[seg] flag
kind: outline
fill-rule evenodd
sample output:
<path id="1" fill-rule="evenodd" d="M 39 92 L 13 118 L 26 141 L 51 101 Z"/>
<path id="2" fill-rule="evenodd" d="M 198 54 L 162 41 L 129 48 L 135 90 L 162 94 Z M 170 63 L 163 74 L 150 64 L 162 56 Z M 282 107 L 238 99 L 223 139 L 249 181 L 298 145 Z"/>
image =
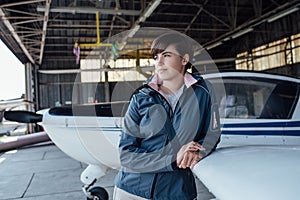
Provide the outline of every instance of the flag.
<path id="1" fill-rule="evenodd" d="M 76 64 L 79 64 L 80 58 L 80 47 L 78 43 L 76 41 L 73 48 L 73 53 L 76 57 Z"/>

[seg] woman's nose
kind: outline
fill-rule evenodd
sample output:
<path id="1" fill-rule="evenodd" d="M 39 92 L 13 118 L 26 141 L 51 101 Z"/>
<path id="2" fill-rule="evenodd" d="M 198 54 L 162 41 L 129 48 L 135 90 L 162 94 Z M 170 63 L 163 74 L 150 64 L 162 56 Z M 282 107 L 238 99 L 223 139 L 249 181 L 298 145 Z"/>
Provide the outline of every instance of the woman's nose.
<path id="1" fill-rule="evenodd" d="M 158 64 L 163 62 L 164 58 L 163 60 L 163 56 L 159 55 L 157 55 L 157 60 L 156 61 Z"/>

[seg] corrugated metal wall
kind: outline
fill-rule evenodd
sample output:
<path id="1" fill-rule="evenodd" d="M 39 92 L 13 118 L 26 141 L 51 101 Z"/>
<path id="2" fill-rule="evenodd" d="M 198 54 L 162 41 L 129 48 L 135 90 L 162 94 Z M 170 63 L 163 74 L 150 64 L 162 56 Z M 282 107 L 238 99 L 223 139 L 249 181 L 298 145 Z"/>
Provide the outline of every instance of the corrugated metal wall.
<path id="1" fill-rule="evenodd" d="M 82 83 L 75 80 L 76 76 L 71 74 L 65 75 L 61 75 L 39 74 L 38 94 L 39 102 L 39 109 L 41 109 L 60 105 L 73 104 L 79 104 L 95 102 L 104 102 L 106 98 L 105 97 L 105 86 L 104 82 L 94 83 Z M 140 86 L 141 86 L 142 82 L 140 81 L 128 82 L 111 82 L 108 84 L 109 88 L 109 97 L 110 101 L 120 101 L 129 100 L 130 97 L 133 91 Z"/>

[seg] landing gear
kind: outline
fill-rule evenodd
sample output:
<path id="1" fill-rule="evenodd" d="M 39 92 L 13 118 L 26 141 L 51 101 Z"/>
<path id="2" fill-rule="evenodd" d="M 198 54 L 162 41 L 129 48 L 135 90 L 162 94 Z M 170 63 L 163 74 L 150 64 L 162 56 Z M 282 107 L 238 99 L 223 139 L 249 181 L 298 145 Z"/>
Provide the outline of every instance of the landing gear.
<path id="1" fill-rule="evenodd" d="M 109 196 L 107 192 L 104 188 L 100 187 L 94 187 L 90 189 L 89 188 L 88 193 L 90 193 L 90 195 L 89 195 L 90 197 L 87 197 L 87 200 L 108 200 Z"/>
<path id="2" fill-rule="evenodd" d="M 106 174 L 108 169 L 107 167 L 99 165 L 90 165 L 82 172 L 81 176 L 81 180 L 84 184 L 82 188 L 83 191 L 87 198 L 87 200 L 108 200 L 109 198 L 109 196 L 106 190 L 102 187 L 98 186 L 94 186 L 94 185 L 96 182 L 98 180 Z"/>
<path id="3" fill-rule="evenodd" d="M 102 187 L 98 186 L 91 187 L 93 186 L 96 181 L 96 178 L 90 185 L 84 186 L 82 187 L 83 191 L 87 198 L 87 200 L 108 200 L 109 198 L 108 192 Z"/>

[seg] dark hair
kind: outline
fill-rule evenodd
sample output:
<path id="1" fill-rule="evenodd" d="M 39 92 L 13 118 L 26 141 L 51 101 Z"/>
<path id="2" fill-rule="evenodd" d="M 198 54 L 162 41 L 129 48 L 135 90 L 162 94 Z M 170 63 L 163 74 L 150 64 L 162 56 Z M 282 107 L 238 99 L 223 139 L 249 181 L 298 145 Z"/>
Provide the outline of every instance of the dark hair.
<path id="1" fill-rule="evenodd" d="M 158 54 L 162 52 L 170 45 L 174 45 L 175 49 L 178 51 L 179 55 L 183 57 L 186 54 L 190 55 L 189 56 L 189 62 L 185 65 L 185 70 L 189 69 L 192 65 L 190 62 L 192 60 L 193 56 L 193 47 L 191 41 L 191 39 L 187 36 L 183 34 L 176 32 L 172 32 L 170 33 L 166 33 L 158 37 L 152 42 L 151 49 L 151 54 L 153 58 Z"/>

